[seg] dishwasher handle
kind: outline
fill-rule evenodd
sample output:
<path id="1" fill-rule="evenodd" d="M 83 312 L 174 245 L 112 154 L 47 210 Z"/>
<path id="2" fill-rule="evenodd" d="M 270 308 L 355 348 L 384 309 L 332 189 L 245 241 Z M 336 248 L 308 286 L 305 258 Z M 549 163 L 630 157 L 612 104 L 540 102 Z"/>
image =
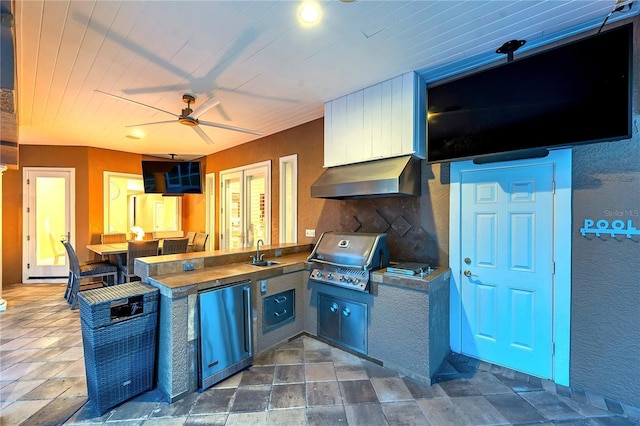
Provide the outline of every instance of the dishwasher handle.
<path id="1" fill-rule="evenodd" d="M 243 289 L 243 302 L 245 314 L 244 326 L 245 332 L 244 334 L 245 340 L 244 342 L 245 352 L 252 354 L 252 330 L 251 311 L 251 307 L 250 286 L 248 286 Z"/>

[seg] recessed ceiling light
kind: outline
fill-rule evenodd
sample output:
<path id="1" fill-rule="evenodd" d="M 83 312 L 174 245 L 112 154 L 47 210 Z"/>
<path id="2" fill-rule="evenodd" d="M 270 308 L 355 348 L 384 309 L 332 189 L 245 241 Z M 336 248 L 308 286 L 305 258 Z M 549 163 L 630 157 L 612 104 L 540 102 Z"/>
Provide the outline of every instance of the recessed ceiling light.
<path id="1" fill-rule="evenodd" d="M 126 135 L 127 138 L 138 140 L 142 138 L 144 135 L 144 133 L 140 130 L 135 130 L 130 133 L 131 134 Z"/>
<path id="2" fill-rule="evenodd" d="M 320 9 L 316 2 L 308 1 L 303 3 L 300 7 L 298 11 L 298 15 L 300 19 L 303 23 L 308 25 L 315 24 L 320 20 Z"/>

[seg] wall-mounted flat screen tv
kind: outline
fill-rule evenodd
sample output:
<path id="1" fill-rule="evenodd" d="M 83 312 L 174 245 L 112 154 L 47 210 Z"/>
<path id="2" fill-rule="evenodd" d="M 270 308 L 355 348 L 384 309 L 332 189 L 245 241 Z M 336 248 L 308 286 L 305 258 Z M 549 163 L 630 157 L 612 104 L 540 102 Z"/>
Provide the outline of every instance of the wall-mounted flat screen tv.
<path id="1" fill-rule="evenodd" d="M 203 194 L 203 189 L 201 167 L 201 163 L 197 161 L 187 161 L 183 162 L 167 161 L 142 161 L 142 168 L 144 188 L 145 193 L 160 193 L 166 195 Z"/>
<path id="2" fill-rule="evenodd" d="M 632 43 L 632 25 L 628 24 L 532 55 L 510 61 L 498 66 L 439 84 L 429 84 L 427 88 L 427 162 L 440 162 L 465 159 L 480 160 L 484 157 L 508 158 L 505 153 L 523 153 L 551 147 L 627 139 L 631 137 Z"/>

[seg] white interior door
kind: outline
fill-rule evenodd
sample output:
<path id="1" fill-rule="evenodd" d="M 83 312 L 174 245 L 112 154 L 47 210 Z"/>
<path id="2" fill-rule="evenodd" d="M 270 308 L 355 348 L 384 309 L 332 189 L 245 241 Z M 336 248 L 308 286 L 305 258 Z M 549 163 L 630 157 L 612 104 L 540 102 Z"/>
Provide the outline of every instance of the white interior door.
<path id="1" fill-rule="evenodd" d="M 462 353 L 543 378 L 553 378 L 553 192 L 553 164 L 538 165 L 463 172 L 461 178 L 461 246 L 460 275 L 462 307 Z"/>
<path id="2" fill-rule="evenodd" d="M 59 279 L 66 279 L 69 272 L 69 266 L 64 247 L 59 240 L 66 239 L 75 245 L 75 237 L 72 232 L 75 226 L 74 208 L 75 190 L 75 169 L 43 168 L 24 168 L 23 181 L 24 207 L 24 219 L 23 224 L 25 240 L 23 246 L 23 282 L 49 281 Z"/>

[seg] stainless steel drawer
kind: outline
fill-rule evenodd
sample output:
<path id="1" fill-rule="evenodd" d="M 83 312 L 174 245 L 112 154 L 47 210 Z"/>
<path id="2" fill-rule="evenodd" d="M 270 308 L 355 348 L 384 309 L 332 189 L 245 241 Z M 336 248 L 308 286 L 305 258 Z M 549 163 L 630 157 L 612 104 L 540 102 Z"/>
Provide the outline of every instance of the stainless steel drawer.
<path id="1" fill-rule="evenodd" d="M 291 319 L 295 318 L 295 289 L 285 291 L 263 298 L 263 333 Z"/>

